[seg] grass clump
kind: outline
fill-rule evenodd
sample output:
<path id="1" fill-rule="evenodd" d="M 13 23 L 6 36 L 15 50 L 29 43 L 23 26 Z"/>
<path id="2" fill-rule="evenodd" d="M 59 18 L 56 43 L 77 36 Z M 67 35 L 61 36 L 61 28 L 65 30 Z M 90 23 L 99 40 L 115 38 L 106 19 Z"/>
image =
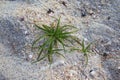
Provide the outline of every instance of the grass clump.
<path id="1" fill-rule="evenodd" d="M 72 51 L 76 50 L 82 52 L 85 58 L 85 63 L 87 66 L 88 62 L 88 53 L 90 53 L 90 49 L 91 43 L 90 43 L 86 46 L 85 47 L 85 43 L 84 39 L 81 43 L 80 40 L 80 39 L 75 36 L 73 36 L 74 33 L 78 31 L 79 30 L 75 27 L 71 25 L 65 25 L 61 26 L 60 22 L 60 18 L 56 20 L 58 21 L 57 22 L 52 24 L 52 25 L 49 26 L 44 24 L 41 26 L 39 26 L 35 24 L 35 28 L 36 26 L 38 30 L 42 31 L 43 34 L 37 37 L 37 39 L 33 42 L 32 47 L 33 48 L 37 48 L 38 52 L 38 54 L 37 58 L 35 62 L 41 61 L 42 60 L 46 58 L 47 58 L 50 64 L 53 62 L 53 56 L 55 55 L 59 55 L 63 57 L 65 56 L 60 52 L 62 51 L 64 52 L 69 50 Z M 78 45 L 79 43 L 79 47 Z"/>
<path id="2" fill-rule="evenodd" d="M 60 53 L 60 51 L 65 51 L 63 52 L 68 51 L 66 50 L 70 47 L 74 47 L 74 44 L 72 43 L 78 43 L 78 45 L 80 40 L 76 37 L 71 35 L 78 30 L 77 28 L 71 25 L 65 25 L 61 26 L 60 21 L 60 17 L 55 24 L 56 25 L 50 25 L 50 26 L 43 24 L 41 27 L 37 25 L 34 26 L 36 27 L 43 32 L 43 35 L 39 36 L 33 43 L 32 47 L 34 48 L 36 47 L 38 51 L 38 53 L 37 60 L 35 62 L 41 61 L 42 60 L 46 58 L 47 58 L 50 64 L 53 62 L 53 55 L 59 55 L 64 57 L 63 54 Z M 42 44 L 39 44 L 40 43 Z"/>
<path id="3" fill-rule="evenodd" d="M 88 63 L 88 53 L 92 53 L 90 51 L 90 47 L 92 43 L 89 43 L 86 47 L 85 45 L 85 41 L 83 40 L 81 44 L 81 50 L 80 50 L 84 55 L 86 62 L 85 60 L 85 65 L 89 64 Z"/>

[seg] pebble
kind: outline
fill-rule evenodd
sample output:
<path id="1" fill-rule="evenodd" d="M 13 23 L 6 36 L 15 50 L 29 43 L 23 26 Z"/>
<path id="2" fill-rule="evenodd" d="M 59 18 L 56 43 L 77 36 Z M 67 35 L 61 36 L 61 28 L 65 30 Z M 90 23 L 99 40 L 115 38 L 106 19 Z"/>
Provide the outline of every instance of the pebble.
<path id="1" fill-rule="evenodd" d="M 118 68 L 120 71 L 120 66 Z"/>
<path id="2" fill-rule="evenodd" d="M 70 74 L 72 75 L 76 74 L 75 75 L 78 73 L 74 70 L 70 70 Z"/>
<path id="3" fill-rule="evenodd" d="M 88 39 L 86 38 L 83 39 L 86 41 L 88 41 Z"/>
<path id="4" fill-rule="evenodd" d="M 33 55 L 29 55 L 29 58 L 33 58 Z"/>
<path id="5" fill-rule="evenodd" d="M 90 73 L 93 77 L 96 73 L 96 71 L 92 70 L 90 70 Z"/>
<path id="6" fill-rule="evenodd" d="M 25 35 L 28 34 L 28 31 L 25 31 Z"/>

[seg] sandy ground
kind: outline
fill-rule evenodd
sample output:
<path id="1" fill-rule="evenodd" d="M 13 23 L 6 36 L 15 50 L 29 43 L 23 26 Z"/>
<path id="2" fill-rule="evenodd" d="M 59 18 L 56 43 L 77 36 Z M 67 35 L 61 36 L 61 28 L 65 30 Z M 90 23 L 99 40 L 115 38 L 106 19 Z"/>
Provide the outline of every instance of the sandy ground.
<path id="1" fill-rule="evenodd" d="M 119 36 L 120 38 L 119 32 L 120 34 L 120 19 L 119 12 L 120 12 L 119 8 L 120 8 L 119 4 L 119 0 L 112 1 L 105 0 L 95 1 L 91 1 L 87 0 L 83 1 L 64 0 L 65 4 L 60 0 L 21 0 L 12 1 L 8 0 L 2 0 L 4 1 L 0 1 L 0 35 L 0 80 L 119 80 L 120 76 L 120 44 L 119 46 L 120 41 Z M 63 24 L 71 24 L 75 26 L 79 29 L 79 32 L 75 35 L 82 39 L 86 39 L 86 42 L 91 42 L 95 40 L 97 41 L 96 45 L 93 45 L 93 49 L 94 53 L 89 55 L 89 62 L 87 68 L 85 69 L 83 64 L 84 62 L 84 58 L 81 52 L 67 53 L 65 55 L 65 59 L 57 57 L 55 57 L 54 62 L 51 66 L 51 68 L 50 69 L 47 60 L 45 60 L 39 63 L 33 64 L 31 64 L 32 59 L 28 57 L 30 56 L 28 55 L 34 55 L 36 53 L 31 51 L 31 44 L 35 38 L 35 34 L 38 33 L 33 26 L 34 23 L 39 24 L 49 24 L 54 20 L 53 16 L 57 18 L 61 16 L 61 20 Z M 21 36 L 22 39 L 25 39 L 25 41 L 20 40 L 15 36 L 19 36 L 19 33 L 26 36 Z M 13 29 L 17 30 L 22 30 L 22 32 L 18 31 L 18 34 L 14 35 L 14 31 Z M 17 45 L 15 47 L 15 51 L 13 45 L 14 40 Z M 25 48 L 20 48 L 20 52 L 18 51 L 17 53 L 17 49 L 21 46 Z M 7 26 L 12 26 L 10 30 L 10 28 L 4 28 Z M 104 53 L 106 54 L 107 52 L 107 57 L 103 57 Z M 50 8 L 53 12 L 47 12 Z M 18 39 L 13 39 L 12 37 L 14 37 Z M 6 36 L 12 36 L 9 38 Z M 107 46 L 108 50 L 105 50 Z M 16 55 L 15 53 L 19 54 L 20 55 Z M 12 33 L 11 35 L 12 31 L 13 30 L 13 35 Z"/>

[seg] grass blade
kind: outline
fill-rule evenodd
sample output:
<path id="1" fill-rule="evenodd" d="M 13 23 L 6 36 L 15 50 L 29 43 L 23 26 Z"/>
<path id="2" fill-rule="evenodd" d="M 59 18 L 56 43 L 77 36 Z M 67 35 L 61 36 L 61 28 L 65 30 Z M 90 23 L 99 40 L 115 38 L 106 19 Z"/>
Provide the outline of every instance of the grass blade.
<path id="1" fill-rule="evenodd" d="M 58 52 L 55 53 L 63 57 L 64 58 L 66 57 L 62 54 Z"/>
<path id="2" fill-rule="evenodd" d="M 37 45 L 37 41 L 38 42 L 43 38 L 46 36 L 44 35 L 42 36 L 41 36 L 33 42 L 32 46 L 33 48 L 36 43 Z"/>

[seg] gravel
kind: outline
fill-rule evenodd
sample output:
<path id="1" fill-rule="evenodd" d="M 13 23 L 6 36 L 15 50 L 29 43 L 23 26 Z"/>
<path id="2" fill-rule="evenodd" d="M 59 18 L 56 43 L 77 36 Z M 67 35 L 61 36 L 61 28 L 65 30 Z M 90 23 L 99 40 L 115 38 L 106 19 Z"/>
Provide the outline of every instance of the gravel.
<path id="1" fill-rule="evenodd" d="M 59 0 L 51 0 L 53 1 L 45 0 L 1 0 L 0 3 L 0 80 L 119 80 L 120 78 L 120 69 L 119 71 L 120 63 L 120 9 L 120 0 L 75 0 L 77 1 L 69 0 L 64 0 L 65 5 L 64 6 L 63 1 Z M 54 61 L 50 69 L 48 63 L 46 59 L 40 62 L 35 64 L 31 64 L 31 62 L 35 59 L 36 55 L 35 52 L 31 51 L 31 45 L 36 36 L 36 34 L 40 33 L 40 32 L 36 30 L 33 26 L 34 23 L 39 24 L 50 24 L 55 19 L 51 17 L 53 16 L 57 18 L 61 15 L 61 20 L 63 24 L 71 24 L 75 26 L 79 29 L 79 32 L 75 35 L 82 39 L 85 39 L 86 42 L 93 42 L 92 51 L 97 54 L 90 54 L 89 57 L 88 65 L 85 69 L 84 66 L 84 58 L 83 54 L 79 52 L 69 53 L 64 54 L 66 58 L 64 59 L 60 57 L 54 57 Z M 49 9 L 50 10 L 54 11 L 53 12 L 48 14 Z"/>

